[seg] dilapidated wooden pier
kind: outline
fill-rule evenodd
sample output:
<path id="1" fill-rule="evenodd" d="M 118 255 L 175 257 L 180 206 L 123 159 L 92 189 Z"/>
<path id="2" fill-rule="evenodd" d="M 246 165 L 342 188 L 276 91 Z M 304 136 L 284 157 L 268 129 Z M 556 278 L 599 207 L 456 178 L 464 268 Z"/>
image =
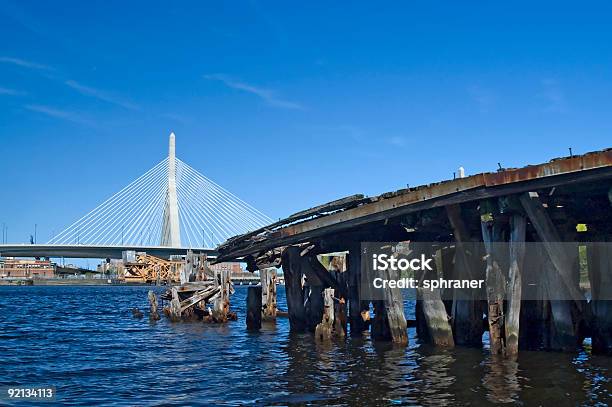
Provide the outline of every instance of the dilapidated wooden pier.
<path id="1" fill-rule="evenodd" d="M 354 195 L 306 210 L 252 232 L 229 239 L 218 248 L 218 261 L 244 260 L 251 271 L 282 267 L 285 281 L 290 327 L 295 332 L 314 332 L 319 340 L 349 334 L 357 337 L 369 330 L 373 340 L 407 344 L 408 338 L 400 288 L 385 290 L 383 298 L 374 301 L 363 297 L 363 242 L 432 242 L 423 249 L 436 258 L 435 270 L 416 276 L 422 278 L 484 279 L 486 283 L 482 290 L 417 290 L 416 309 L 416 327 L 419 340 L 443 347 L 464 346 L 482 346 L 484 330 L 489 330 L 491 353 L 514 355 L 521 349 L 573 350 L 590 336 L 594 353 L 612 353 L 612 221 L 612 149 L 556 159 L 547 163 L 519 168 L 500 168 L 495 172 L 483 173 L 370 197 Z M 255 315 L 262 306 L 259 291 L 250 296 Z M 251 315 L 250 329 L 258 329 L 257 316 Z M 477 244 L 478 249 L 470 249 L 470 244 Z"/>

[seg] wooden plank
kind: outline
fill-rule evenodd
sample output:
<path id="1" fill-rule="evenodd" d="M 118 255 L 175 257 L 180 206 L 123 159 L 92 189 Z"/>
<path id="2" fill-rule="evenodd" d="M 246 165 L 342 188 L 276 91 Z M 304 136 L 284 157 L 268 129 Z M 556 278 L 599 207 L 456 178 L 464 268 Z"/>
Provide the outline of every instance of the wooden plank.
<path id="1" fill-rule="evenodd" d="M 181 309 L 181 313 L 182 313 L 196 304 L 202 301 L 207 302 L 212 297 L 220 292 L 220 288 L 218 287 L 210 287 L 204 290 L 195 293 L 180 303 Z"/>

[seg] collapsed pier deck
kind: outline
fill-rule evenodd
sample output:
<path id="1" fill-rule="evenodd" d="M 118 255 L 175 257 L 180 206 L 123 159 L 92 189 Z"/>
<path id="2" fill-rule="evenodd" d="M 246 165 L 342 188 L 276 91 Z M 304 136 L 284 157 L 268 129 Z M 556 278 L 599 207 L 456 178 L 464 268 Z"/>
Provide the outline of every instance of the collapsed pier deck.
<path id="1" fill-rule="evenodd" d="M 328 287 L 335 290 L 335 298 L 347 299 L 351 331 L 359 332 L 367 328 L 365 313 L 371 305 L 359 295 L 361 267 L 360 244 L 364 242 L 437 242 L 433 255 L 440 256 L 442 265 L 431 277 L 449 277 L 480 276 L 486 280 L 485 300 L 456 291 L 450 301 L 435 291 L 433 297 L 423 292 L 417 304 L 417 318 L 421 318 L 420 338 L 436 344 L 482 346 L 482 315 L 487 314 L 493 352 L 498 353 L 515 353 L 520 342 L 521 348 L 571 349 L 587 335 L 592 336 L 595 350 L 608 353 L 612 351 L 612 317 L 607 317 L 608 299 L 612 299 L 612 253 L 607 246 L 588 248 L 588 277 L 592 297 L 589 303 L 580 289 L 580 270 L 563 265 L 580 256 L 578 252 L 565 253 L 552 243 L 559 242 L 612 242 L 612 148 L 582 155 L 554 159 L 546 163 L 518 168 L 501 168 L 495 172 L 483 173 L 370 197 L 353 195 L 297 213 L 253 232 L 231 238 L 218 247 L 218 261 L 245 259 L 250 271 L 273 266 L 283 268 L 287 285 L 289 312 L 292 330 L 313 330 L 309 319 L 320 320 L 326 308 L 318 301 Z M 390 290 L 389 298 L 379 302 L 371 301 L 380 321 L 371 321 L 373 335 L 401 342 L 406 340 L 395 327 L 405 325 L 405 318 L 393 316 L 397 294 Z M 334 274 L 321 267 L 317 255 L 346 251 L 347 275 Z M 525 242 L 542 242 L 541 263 L 525 262 Z M 541 286 L 549 292 L 562 291 L 567 301 L 553 301 L 529 292 L 533 285 Z M 472 254 L 458 246 L 466 242 L 483 242 L 483 253 Z M 298 303 L 313 296 L 314 316 Z M 504 253 L 496 253 L 491 243 L 505 243 L 509 249 Z M 304 275 L 309 282 L 306 287 L 299 283 Z M 519 319 L 524 322 L 519 333 Z"/>

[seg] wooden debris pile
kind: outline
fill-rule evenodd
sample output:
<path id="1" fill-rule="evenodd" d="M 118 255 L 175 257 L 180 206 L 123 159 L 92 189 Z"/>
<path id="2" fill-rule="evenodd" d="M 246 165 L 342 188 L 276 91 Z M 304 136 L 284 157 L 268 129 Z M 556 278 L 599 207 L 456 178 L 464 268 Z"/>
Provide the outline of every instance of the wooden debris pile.
<path id="1" fill-rule="evenodd" d="M 199 265 L 193 259 L 188 260 L 185 274 L 181 272 L 183 283 L 179 286 L 174 286 L 163 293 L 160 297 L 162 302 L 167 301 L 168 305 L 163 308 L 163 312 L 172 322 L 185 321 L 195 321 L 199 320 L 211 323 L 221 323 L 237 319 L 236 314 L 230 310 L 229 296 L 234 293 L 234 289 L 229 270 L 212 270 L 203 263 Z M 151 319 L 157 314 L 157 299 L 153 293 L 149 291 L 149 301 L 151 305 Z M 191 271 L 189 265 L 193 265 Z M 189 260 L 194 262 L 189 264 Z M 193 279 L 197 281 L 188 281 Z"/>
<path id="2" fill-rule="evenodd" d="M 123 273 L 120 278 L 127 282 L 136 283 L 145 283 L 161 285 L 162 284 L 172 284 L 180 281 L 180 272 L 183 265 L 182 261 L 178 260 L 170 260 L 154 256 L 144 253 L 135 253 L 133 259 L 126 259 L 123 266 Z"/>

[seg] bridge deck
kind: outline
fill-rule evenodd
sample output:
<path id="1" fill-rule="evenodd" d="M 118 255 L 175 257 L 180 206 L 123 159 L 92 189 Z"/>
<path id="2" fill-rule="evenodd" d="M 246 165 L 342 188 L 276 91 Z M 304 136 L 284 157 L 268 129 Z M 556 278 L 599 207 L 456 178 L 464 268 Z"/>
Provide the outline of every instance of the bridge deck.
<path id="1" fill-rule="evenodd" d="M 118 259 L 122 258 L 122 252 L 128 250 L 133 250 L 139 252 L 145 252 L 152 255 L 166 258 L 172 255 L 185 255 L 188 249 L 198 253 L 205 253 L 210 257 L 214 257 L 218 254 L 215 249 L 205 248 L 179 248 L 155 246 L 130 246 L 76 245 L 45 244 L 43 245 L 19 244 L 0 245 L 0 256 L 7 257 L 54 257 L 77 258 L 109 258 Z"/>

